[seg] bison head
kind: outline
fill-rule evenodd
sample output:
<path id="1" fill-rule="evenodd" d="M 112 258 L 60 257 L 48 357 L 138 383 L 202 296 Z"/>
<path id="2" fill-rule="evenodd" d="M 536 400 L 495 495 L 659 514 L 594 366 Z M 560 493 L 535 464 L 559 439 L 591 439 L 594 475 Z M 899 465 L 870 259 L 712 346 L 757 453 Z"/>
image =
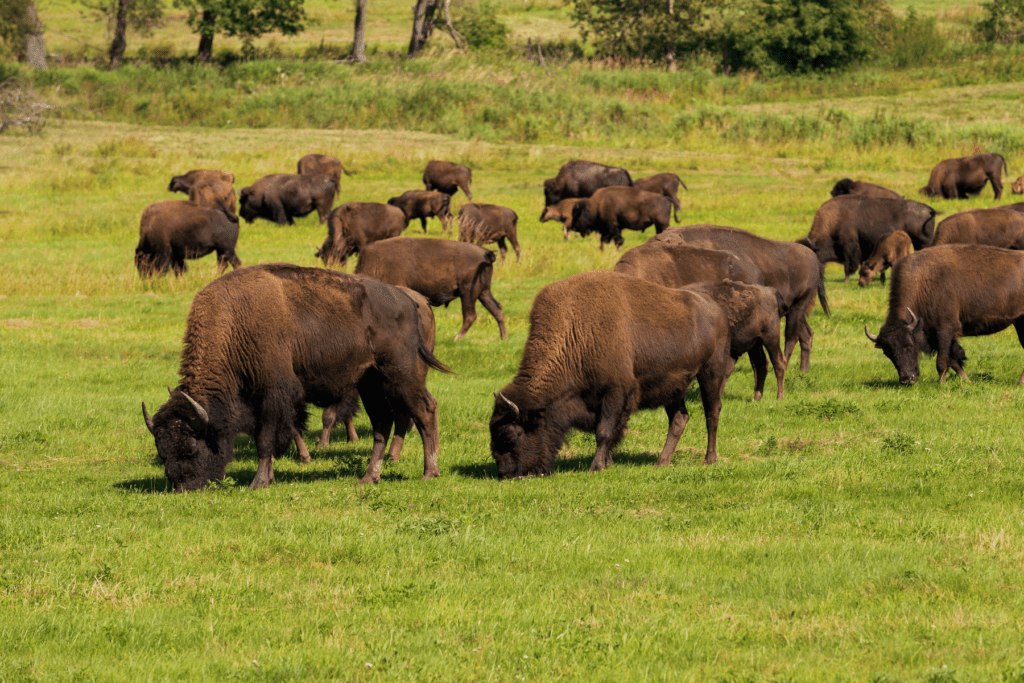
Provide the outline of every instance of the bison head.
<path id="1" fill-rule="evenodd" d="M 547 424 L 543 411 L 532 411 L 522 410 L 500 391 L 495 396 L 495 405 L 490 423 L 492 456 L 497 464 L 499 479 L 512 478 L 533 475 L 547 476 L 551 473 L 558 450 L 561 445 L 561 439 L 556 439 Z"/>
<path id="2" fill-rule="evenodd" d="M 183 391 L 173 390 L 169 401 L 150 417 L 143 403 L 143 414 L 146 425 L 155 438 L 157 453 L 164 465 L 166 477 L 177 493 L 206 487 L 210 481 L 218 481 L 224 478 L 226 465 L 232 458 L 231 452 L 222 453 L 212 429 L 207 411 Z"/>
<path id="3" fill-rule="evenodd" d="M 595 216 L 590 207 L 590 201 L 585 199 L 574 204 L 572 208 L 572 212 L 569 230 L 576 232 L 585 237 L 594 231 Z"/>
<path id="4" fill-rule="evenodd" d="M 836 182 L 830 193 L 832 197 L 836 197 L 840 195 L 851 194 L 854 186 L 854 181 L 849 178 L 844 178 Z"/>
<path id="5" fill-rule="evenodd" d="M 1024 194 L 1024 175 L 1017 178 L 1013 183 L 1011 187 L 1012 193 L 1017 195 Z"/>
<path id="6" fill-rule="evenodd" d="M 252 187 L 247 187 L 242 189 L 239 195 L 239 210 L 238 215 L 248 223 L 253 223 L 256 218 L 259 217 L 259 210 L 262 204 L 261 198 L 257 197 Z"/>
<path id="7" fill-rule="evenodd" d="M 903 319 L 890 315 L 877 335 L 872 335 L 865 325 L 865 332 L 868 339 L 875 343 L 875 347 L 881 349 L 885 355 L 895 365 L 901 383 L 907 385 L 914 384 L 919 377 L 919 354 L 930 350 L 923 331 L 923 321 L 907 308 L 909 319 Z"/>
<path id="8" fill-rule="evenodd" d="M 557 178 L 544 180 L 544 186 L 545 206 L 548 206 L 556 204 L 563 198 L 562 195 L 560 183 L 557 182 Z"/>
<path id="9" fill-rule="evenodd" d="M 189 186 L 183 174 L 178 176 L 173 176 L 168 187 L 168 191 L 173 192 L 189 193 Z"/>

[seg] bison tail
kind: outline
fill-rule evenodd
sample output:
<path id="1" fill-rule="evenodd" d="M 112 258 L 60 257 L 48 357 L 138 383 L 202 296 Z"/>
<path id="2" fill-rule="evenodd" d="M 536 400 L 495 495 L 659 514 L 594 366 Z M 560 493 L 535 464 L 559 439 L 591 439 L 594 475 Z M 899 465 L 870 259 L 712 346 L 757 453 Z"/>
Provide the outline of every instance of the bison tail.
<path id="1" fill-rule="evenodd" d="M 350 173 L 342 164 L 342 172 L 347 176 L 351 177 L 354 174 Z"/>
<path id="2" fill-rule="evenodd" d="M 426 362 L 429 367 L 447 374 L 454 374 L 454 372 L 433 355 L 421 338 L 419 342 L 418 353 L 425 363 Z"/>
<path id="3" fill-rule="evenodd" d="M 817 288 L 817 292 L 820 304 L 824 313 L 829 317 L 831 315 L 825 288 L 824 264 L 819 264 L 819 278 Z"/>

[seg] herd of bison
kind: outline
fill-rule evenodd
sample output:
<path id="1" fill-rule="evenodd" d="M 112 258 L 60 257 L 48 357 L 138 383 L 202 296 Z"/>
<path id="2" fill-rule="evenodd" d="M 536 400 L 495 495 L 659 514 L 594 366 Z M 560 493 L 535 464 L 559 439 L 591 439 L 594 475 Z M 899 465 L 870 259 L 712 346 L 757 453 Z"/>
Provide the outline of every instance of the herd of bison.
<path id="1" fill-rule="evenodd" d="M 601 244 L 623 245 L 622 230 L 656 229 L 651 240 L 625 252 L 611 271 L 585 272 L 548 285 L 537 294 L 530 311 L 529 331 L 518 375 L 495 395 L 490 427 L 492 455 L 501 478 L 549 474 L 569 430 L 594 431 L 597 449 L 590 470 L 607 468 L 633 411 L 664 407 L 670 428 L 657 465 L 668 465 L 689 418 L 684 395 L 697 379 L 708 432 L 705 464 L 714 463 L 722 391 L 739 357 L 747 354 L 754 370 L 754 399 L 761 399 L 770 359 L 782 400 L 786 366 L 799 343 L 801 372 L 809 369 L 813 332 L 806 319 L 815 299 L 829 315 L 823 264 L 842 262 L 847 280 L 858 270 L 861 287 L 891 267 L 888 315 L 878 334 L 864 333 L 893 363 L 903 384 L 918 380 L 920 353 L 936 354 L 940 382 L 950 367 L 966 379 L 959 337 L 992 334 L 1013 324 L 1024 346 L 1024 203 L 960 212 L 935 225 L 936 210 L 875 184 L 842 178 L 816 213 L 808 236 L 795 242 L 767 239 L 737 228 L 703 224 L 669 228 L 673 212 L 678 223 L 680 177 L 670 172 L 635 180 L 623 169 L 576 159 L 544 183 L 543 221 L 560 220 L 564 235 L 598 233 Z M 239 432 L 254 437 L 259 463 L 251 489 L 274 482 L 273 461 L 295 443 L 301 460 L 310 460 L 303 437 L 309 403 L 325 408 L 320 446 L 327 446 L 333 425 L 344 422 L 351 440 L 357 438 L 351 420 L 361 402 L 372 426 L 374 447 L 363 483 L 379 482 L 385 453 L 397 461 L 408 429 L 415 424 L 424 444 L 424 480 L 439 475 L 437 402 L 425 385 L 428 369 L 451 372 L 434 354 L 435 329 L 432 308 L 460 299 L 463 317 L 460 340 L 475 321 L 477 300 L 495 317 L 503 340 L 507 335 L 501 306 L 490 291 L 495 254 L 481 245 L 496 242 L 504 259 L 507 239 L 519 258 L 516 212 L 506 207 L 472 202 L 470 168 L 446 161 L 430 161 L 422 177 L 426 189 L 408 191 L 386 203 L 353 202 L 331 209 L 345 168 L 335 157 L 311 153 L 299 161 L 297 173 L 264 176 L 235 196 L 233 174 L 200 169 L 172 178 L 168 190 L 187 193 L 189 201 L 160 201 L 143 210 L 135 262 L 141 276 L 185 271 L 185 260 L 216 252 L 220 271 L 235 267 L 196 294 L 187 319 L 178 385 L 155 415 L 142 411 L 174 491 L 195 490 L 224 477 Z M 354 274 L 285 264 L 243 267 L 235 253 L 240 218 L 287 224 L 316 210 L 329 232 L 317 255 L 329 267 L 359 254 Z M 954 199 L 980 192 L 988 182 L 999 200 L 1005 161 L 996 153 L 940 161 L 920 194 Z M 401 237 L 410 220 L 436 217 L 451 234 L 450 197 L 461 190 L 470 201 L 458 211 L 458 240 Z M 1013 193 L 1024 194 L 1024 175 L 1013 184 Z"/>

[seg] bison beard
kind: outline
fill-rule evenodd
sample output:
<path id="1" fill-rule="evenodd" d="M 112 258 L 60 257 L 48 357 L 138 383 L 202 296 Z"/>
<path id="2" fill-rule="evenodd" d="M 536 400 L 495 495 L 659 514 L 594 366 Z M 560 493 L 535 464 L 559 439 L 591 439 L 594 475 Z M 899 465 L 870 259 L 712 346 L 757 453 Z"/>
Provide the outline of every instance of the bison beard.
<path id="1" fill-rule="evenodd" d="M 663 406 L 668 414 L 669 432 L 657 466 L 667 466 L 689 418 L 685 403 L 685 394 L 694 377 L 698 380 L 707 423 L 708 437 L 705 464 L 716 461 L 716 436 L 721 403 L 720 396 L 730 361 L 728 354 L 728 323 L 722 310 L 708 298 L 692 292 L 670 289 L 613 272 L 597 271 L 577 275 L 545 287 L 536 297 L 530 315 L 530 331 L 517 377 L 497 394 L 490 424 L 492 454 L 501 478 L 549 474 L 568 430 L 581 429 L 596 432 L 597 449 L 590 471 L 601 470 L 612 464 L 611 452 L 622 436 L 631 414 L 637 410 Z"/>

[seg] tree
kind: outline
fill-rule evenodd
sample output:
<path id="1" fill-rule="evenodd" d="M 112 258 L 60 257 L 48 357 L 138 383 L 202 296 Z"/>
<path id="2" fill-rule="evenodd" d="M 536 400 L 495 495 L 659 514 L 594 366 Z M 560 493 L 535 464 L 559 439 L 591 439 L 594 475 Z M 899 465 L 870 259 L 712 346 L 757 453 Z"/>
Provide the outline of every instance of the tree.
<path id="1" fill-rule="evenodd" d="M 1024 0 L 995 0 L 992 2 L 981 5 L 986 15 L 975 27 L 978 34 L 986 42 L 1015 43 L 1024 41 Z"/>
<path id="2" fill-rule="evenodd" d="M 354 26 L 354 35 L 352 52 L 348 60 L 355 63 L 365 63 L 367 60 L 365 52 L 366 45 L 365 40 L 366 16 L 367 0 L 356 0 L 356 12 Z"/>
<path id="3" fill-rule="evenodd" d="M 414 20 L 408 53 L 408 57 L 413 57 L 424 47 L 432 32 L 436 21 L 435 14 L 441 0 L 417 0 L 414 10 Z"/>
<path id="4" fill-rule="evenodd" d="M 128 28 L 138 31 L 143 35 L 150 35 L 152 26 L 163 18 L 163 0 L 79 0 L 88 8 L 105 21 L 112 30 L 113 35 L 109 52 L 110 65 L 114 67 L 120 65 L 127 45 L 126 38 Z"/>
<path id="5" fill-rule="evenodd" d="M 0 0 L 0 38 L 19 59 L 25 58 L 33 68 L 46 68 L 46 55 L 41 23 L 38 17 L 33 0 Z"/>
<path id="6" fill-rule="evenodd" d="M 267 32 L 278 31 L 285 35 L 295 35 L 303 30 L 305 17 L 303 0 L 174 0 L 174 6 L 188 11 L 187 22 L 194 32 L 201 36 L 197 56 L 198 62 L 211 62 L 214 35 L 219 34 L 241 37 L 247 44 Z"/>

